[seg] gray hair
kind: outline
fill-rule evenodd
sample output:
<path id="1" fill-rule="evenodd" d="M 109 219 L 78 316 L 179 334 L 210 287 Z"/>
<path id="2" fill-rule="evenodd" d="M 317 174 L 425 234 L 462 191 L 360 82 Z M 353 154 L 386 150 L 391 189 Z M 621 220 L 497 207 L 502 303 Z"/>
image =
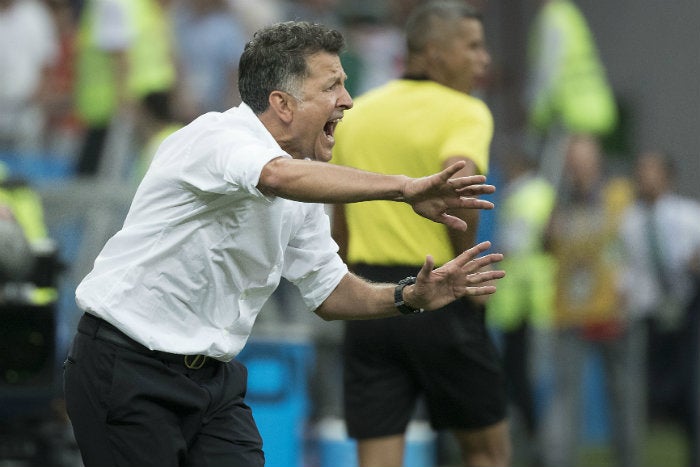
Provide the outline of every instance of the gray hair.
<path id="1" fill-rule="evenodd" d="M 287 92 L 297 97 L 304 80 L 309 75 L 305 58 L 319 52 L 338 54 L 345 48 L 345 40 L 340 32 L 322 25 L 308 22 L 289 21 L 274 24 L 257 31 L 246 45 L 239 64 L 239 88 L 241 99 L 257 114 L 264 112 L 269 106 L 269 94 L 276 90 Z"/>

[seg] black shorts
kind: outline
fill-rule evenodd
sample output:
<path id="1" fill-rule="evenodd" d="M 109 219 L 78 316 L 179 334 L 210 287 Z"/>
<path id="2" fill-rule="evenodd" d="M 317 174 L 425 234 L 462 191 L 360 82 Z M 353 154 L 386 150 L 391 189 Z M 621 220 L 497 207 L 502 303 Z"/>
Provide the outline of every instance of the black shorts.
<path id="1" fill-rule="evenodd" d="M 347 322 L 345 326 L 344 353 L 344 408 L 349 436 L 358 439 L 379 437 L 403 433 L 412 417 L 419 397 L 424 397 L 430 423 L 436 430 L 447 429 L 469 430 L 487 427 L 505 419 L 507 407 L 505 381 L 500 358 L 486 327 L 483 307 L 467 300 L 459 300 L 442 309 L 421 314 L 373 320 Z M 416 274 L 419 268 L 368 266 L 354 267 L 357 274 L 373 281 L 384 282 L 395 282 L 406 276 Z"/>

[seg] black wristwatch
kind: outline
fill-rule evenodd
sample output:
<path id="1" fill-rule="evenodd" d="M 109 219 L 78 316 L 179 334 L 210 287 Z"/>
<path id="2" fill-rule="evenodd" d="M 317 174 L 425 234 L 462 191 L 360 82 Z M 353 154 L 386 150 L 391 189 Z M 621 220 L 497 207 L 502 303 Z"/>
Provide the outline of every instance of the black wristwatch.
<path id="1" fill-rule="evenodd" d="M 395 288 L 394 295 L 394 303 L 398 310 L 403 314 L 412 314 L 421 313 L 425 310 L 421 308 L 414 308 L 405 303 L 403 299 L 403 290 L 405 286 L 415 284 L 416 282 L 416 278 L 410 276 L 406 278 L 399 281 Z"/>

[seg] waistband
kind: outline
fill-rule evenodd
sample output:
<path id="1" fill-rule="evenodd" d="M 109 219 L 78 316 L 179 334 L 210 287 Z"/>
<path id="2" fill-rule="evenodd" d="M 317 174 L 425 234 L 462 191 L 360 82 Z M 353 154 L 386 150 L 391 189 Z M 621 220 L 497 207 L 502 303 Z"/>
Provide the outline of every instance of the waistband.
<path id="1" fill-rule="evenodd" d="M 160 360 L 166 362 L 181 365 L 192 370 L 197 370 L 202 368 L 214 366 L 223 363 L 218 360 L 202 355 L 189 355 L 177 354 L 160 351 L 152 350 L 132 339 L 115 327 L 106 321 L 89 313 L 84 313 L 79 322 L 78 327 L 78 331 L 93 338 L 109 342 L 120 347 L 128 349 Z"/>

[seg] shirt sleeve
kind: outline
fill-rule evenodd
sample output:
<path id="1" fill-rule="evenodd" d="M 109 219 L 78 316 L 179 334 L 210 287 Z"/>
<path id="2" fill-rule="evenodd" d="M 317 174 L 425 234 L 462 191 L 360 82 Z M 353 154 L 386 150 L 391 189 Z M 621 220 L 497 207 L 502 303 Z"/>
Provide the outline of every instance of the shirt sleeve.
<path id="1" fill-rule="evenodd" d="M 348 273 L 348 268 L 337 254 L 338 248 L 330 233 L 330 222 L 322 204 L 306 204 L 306 214 L 303 224 L 287 247 L 285 253 L 284 269 L 282 275 L 298 287 L 304 302 L 310 311 L 317 309 L 336 287 L 340 281 Z"/>
<path id="2" fill-rule="evenodd" d="M 225 130 L 216 127 L 215 121 L 213 130 L 209 129 L 207 122 L 202 122 L 197 129 L 182 135 L 176 135 L 168 140 L 166 150 L 162 151 L 163 157 L 156 156 L 154 163 L 161 165 L 171 163 L 180 164 L 180 178 L 189 188 L 204 192 L 232 195 L 244 194 L 260 197 L 264 196 L 257 187 L 262 169 L 269 161 L 278 157 L 290 157 L 270 137 L 270 141 L 254 134 L 244 128 Z M 203 117 L 210 120 L 217 118 L 214 114 Z"/>

